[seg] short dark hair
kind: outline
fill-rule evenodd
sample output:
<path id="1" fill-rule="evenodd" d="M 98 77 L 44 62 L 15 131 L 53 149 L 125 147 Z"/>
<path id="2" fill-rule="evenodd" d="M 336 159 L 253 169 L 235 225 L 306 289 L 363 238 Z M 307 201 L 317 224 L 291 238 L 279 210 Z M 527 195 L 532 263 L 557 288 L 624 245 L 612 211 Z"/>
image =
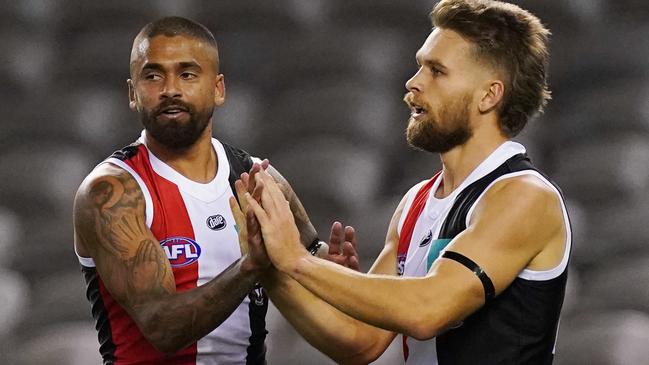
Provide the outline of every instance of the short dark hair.
<path id="1" fill-rule="evenodd" d="M 181 36 L 192 37 L 208 44 L 216 50 L 216 68 L 219 69 L 218 45 L 216 40 L 212 33 L 208 28 L 201 24 L 192 20 L 183 17 L 175 16 L 164 17 L 147 24 L 143 27 L 135 38 L 134 45 L 144 38 L 149 39 L 159 35 L 163 35 L 168 37 Z"/>
<path id="2" fill-rule="evenodd" d="M 549 62 L 549 54 L 547 46 L 550 33 L 543 25 L 537 17 L 513 4 L 490 0 L 442 0 L 434 8 L 430 16 L 434 27 L 456 31 L 473 44 L 475 53 L 479 60 L 484 61 L 502 73 L 505 78 L 505 93 L 499 111 L 501 131 L 508 137 L 516 136 L 524 127 L 530 118 L 541 112 L 551 97 L 547 82 L 547 70 Z"/>

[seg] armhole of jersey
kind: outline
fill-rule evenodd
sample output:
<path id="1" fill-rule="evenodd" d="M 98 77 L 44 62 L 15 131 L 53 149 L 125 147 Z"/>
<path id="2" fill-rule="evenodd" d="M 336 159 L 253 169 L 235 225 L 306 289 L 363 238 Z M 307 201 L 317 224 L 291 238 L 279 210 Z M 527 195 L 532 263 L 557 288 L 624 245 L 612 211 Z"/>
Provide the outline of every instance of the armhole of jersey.
<path id="1" fill-rule="evenodd" d="M 474 210 L 478 203 L 489 189 L 498 182 L 505 179 L 526 175 L 532 175 L 538 178 L 545 184 L 551 188 L 559 198 L 561 205 L 566 234 L 564 245 L 564 253 L 561 262 L 554 268 L 547 270 L 540 271 L 525 269 L 520 272 L 518 277 L 526 280 L 535 281 L 545 281 L 553 279 L 561 275 L 565 270 L 568 264 L 572 241 L 572 234 L 566 207 L 562 196 L 556 187 L 538 172 L 534 170 L 523 170 L 500 176 L 487 186 L 468 211 L 465 224 L 468 228 Z"/>
<path id="2" fill-rule="evenodd" d="M 149 191 L 146 185 L 140 176 L 129 166 L 121 160 L 114 158 L 109 158 L 101 163 L 110 163 L 115 165 L 125 170 L 131 174 L 138 184 L 143 194 L 145 201 L 145 218 L 147 227 L 150 229 L 152 225 L 153 218 L 154 212 L 152 199 Z"/>
<path id="3" fill-rule="evenodd" d="M 404 223 L 406 217 L 408 213 L 417 194 L 423 185 L 427 183 L 430 180 L 424 180 L 410 188 L 406 194 L 407 198 L 404 206 L 400 216 L 397 228 L 397 233 L 400 237 L 402 227 Z"/>
<path id="4" fill-rule="evenodd" d="M 90 257 L 84 257 L 79 254 L 77 250 L 76 245 L 73 245 L 74 251 L 77 257 L 80 264 L 84 267 L 92 268 L 96 267 L 94 260 Z"/>

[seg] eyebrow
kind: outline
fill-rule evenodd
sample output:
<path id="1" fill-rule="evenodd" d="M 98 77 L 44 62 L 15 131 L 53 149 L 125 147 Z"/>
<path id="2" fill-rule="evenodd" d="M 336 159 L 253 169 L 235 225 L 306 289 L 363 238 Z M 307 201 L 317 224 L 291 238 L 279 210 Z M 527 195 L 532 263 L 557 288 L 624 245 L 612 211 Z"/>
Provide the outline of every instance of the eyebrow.
<path id="1" fill-rule="evenodd" d="M 427 59 L 423 61 L 424 65 L 429 67 L 433 66 L 442 70 L 447 70 L 448 68 L 440 61 L 436 59 Z M 421 65 L 421 57 L 417 54 L 416 57 L 417 63 Z"/>
<path id="2" fill-rule="evenodd" d="M 193 61 L 186 61 L 182 62 L 178 62 L 180 63 L 178 65 L 180 69 L 184 69 L 195 68 L 199 70 L 202 70 L 201 66 L 197 63 Z M 147 63 L 143 65 L 142 70 L 152 70 L 163 71 L 164 69 L 163 65 L 159 63 Z"/>

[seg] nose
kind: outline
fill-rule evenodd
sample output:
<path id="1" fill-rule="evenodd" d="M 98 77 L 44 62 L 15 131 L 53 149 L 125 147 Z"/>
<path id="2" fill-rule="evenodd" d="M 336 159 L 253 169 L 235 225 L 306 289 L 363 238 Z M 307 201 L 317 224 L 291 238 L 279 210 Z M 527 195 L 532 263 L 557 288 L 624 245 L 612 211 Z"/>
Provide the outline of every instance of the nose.
<path id="1" fill-rule="evenodd" d="M 421 71 L 422 73 L 422 68 L 420 67 L 414 75 L 406 82 L 405 86 L 408 91 L 417 91 L 421 92 L 422 91 L 422 87 L 420 79 Z"/>
<path id="2" fill-rule="evenodd" d="M 177 78 L 173 77 L 166 77 L 160 95 L 161 98 L 178 98 L 182 96 L 182 94 Z"/>

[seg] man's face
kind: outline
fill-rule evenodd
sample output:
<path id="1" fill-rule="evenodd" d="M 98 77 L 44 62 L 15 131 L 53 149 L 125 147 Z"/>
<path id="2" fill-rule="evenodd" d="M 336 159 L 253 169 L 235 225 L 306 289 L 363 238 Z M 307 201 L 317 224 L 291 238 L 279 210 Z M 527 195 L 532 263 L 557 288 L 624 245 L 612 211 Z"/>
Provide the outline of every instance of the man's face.
<path id="1" fill-rule="evenodd" d="M 437 28 L 429 36 L 416 55 L 419 71 L 405 84 L 408 91 L 403 100 L 412 108 L 407 129 L 407 139 L 409 144 L 416 148 L 435 153 L 444 153 L 468 141 L 473 133 L 470 121 L 476 85 L 480 72 L 480 67 L 471 52 L 471 45 L 457 33 L 451 30 Z"/>
<path id="2" fill-rule="evenodd" d="M 161 35 L 149 39 L 145 38 L 135 45 L 131 57 L 131 79 L 129 83 L 130 108 L 139 112 L 140 119 L 150 137 L 170 149 L 183 150 L 193 145 L 201 135 L 209 123 L 215 106 L 221 105 L 224 100 L 223 76 L 217 73 L 217 52 L 210 44 L 194 38 L 183 36 L 168 37 Z"/>

